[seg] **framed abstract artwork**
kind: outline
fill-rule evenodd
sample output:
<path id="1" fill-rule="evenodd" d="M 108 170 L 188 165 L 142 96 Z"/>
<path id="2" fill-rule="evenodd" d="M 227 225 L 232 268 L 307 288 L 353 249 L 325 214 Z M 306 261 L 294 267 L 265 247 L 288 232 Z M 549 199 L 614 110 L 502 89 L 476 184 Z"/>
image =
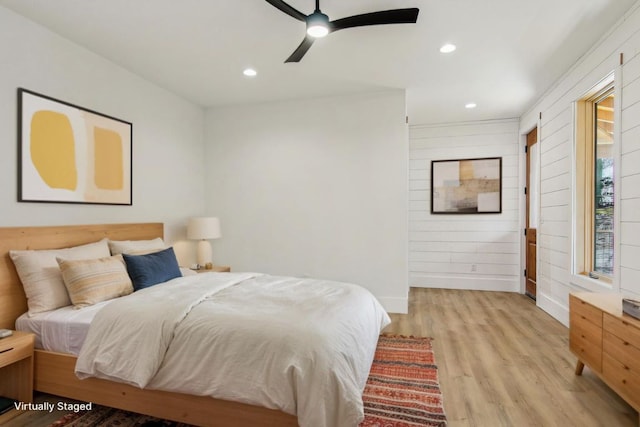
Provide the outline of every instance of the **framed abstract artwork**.
<path id="1" fill-rule="evenodd" d="M 485 158 L 450 160 L 435 160 L 431 162 L 431 214 L 475 214 L 502 213 L 502 157 L 495 158 Z"/>
<path id="2" fill-rule="evenodd" d="M 18 91 L 18 202 L 41 202 L 128 205 L 132 205 L 132 124 L 122 120 L 21 88 Z"/>

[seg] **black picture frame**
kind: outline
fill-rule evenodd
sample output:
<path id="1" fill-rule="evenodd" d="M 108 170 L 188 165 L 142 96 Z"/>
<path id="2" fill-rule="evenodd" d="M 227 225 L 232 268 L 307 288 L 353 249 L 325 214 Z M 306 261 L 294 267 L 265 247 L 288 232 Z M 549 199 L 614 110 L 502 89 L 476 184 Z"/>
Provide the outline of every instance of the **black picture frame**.
<path id="1" fill-rule="evenodd" d="M 502 157 L 488 157 L 484 158 L 456 159 L 450 160 L 431 160 L 431 193 L 430 202 L 431 214 L 502 214 Z"/>
<path id="2" fill-rule="evenodd" d="M 111 205 L 132 205 L 133 173 L 133 123 L 19 87 L 17 92 L 18 120 L 18 180 L 17 196 L 19 202 L 65 203 Z"/>

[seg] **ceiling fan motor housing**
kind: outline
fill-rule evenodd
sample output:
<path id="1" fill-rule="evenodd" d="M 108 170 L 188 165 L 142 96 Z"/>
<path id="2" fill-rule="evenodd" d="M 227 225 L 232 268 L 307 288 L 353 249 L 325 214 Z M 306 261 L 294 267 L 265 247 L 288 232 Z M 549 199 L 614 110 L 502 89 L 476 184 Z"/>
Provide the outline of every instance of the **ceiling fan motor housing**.
<path id="1" fill-rule="evenodd" d="M 318 10 L 306 17 L 307 33 L 314 37 L 322 37 L 326 36 L 329 32 L 329 17 Z"/>

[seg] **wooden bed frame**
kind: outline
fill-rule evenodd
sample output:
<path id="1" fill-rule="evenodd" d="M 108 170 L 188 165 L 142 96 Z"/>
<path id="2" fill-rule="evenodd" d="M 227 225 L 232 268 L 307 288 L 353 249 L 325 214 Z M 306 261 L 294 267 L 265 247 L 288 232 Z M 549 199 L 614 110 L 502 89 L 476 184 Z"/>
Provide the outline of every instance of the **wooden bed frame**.
<path id="1" fill-rule="evenodd" d="M 149 415 L 165 419 L 202 426 L 224 427 L 229 426 L 298 426 L 297 417 L 276 410 L 208 397 L 141 389 L 124 384 L 94 378 L 79 380 L 74 373 L 76 356 L 40 350 L 36 350 L 34 366 L 34 389 L 45 393 Z M 134 240 L 149 239 L 165 236 L 162 222 L 133 224 L 82 225 L 37 227 L 10 227 L 0 228 L 0 328 L 15 329 L 15 320 L 27 310 L 26 297 L 9 254 L 9 250 L 40 249 L 56 249 L 94 242 L 106 237 L 115 240 Z"/>

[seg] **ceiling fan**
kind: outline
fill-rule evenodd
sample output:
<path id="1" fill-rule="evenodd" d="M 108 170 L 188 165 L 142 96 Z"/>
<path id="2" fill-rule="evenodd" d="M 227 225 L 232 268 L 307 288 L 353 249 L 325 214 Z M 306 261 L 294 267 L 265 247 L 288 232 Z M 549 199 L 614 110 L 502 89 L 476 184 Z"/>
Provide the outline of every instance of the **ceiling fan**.
<path id="1" fill-rule="evenodd" d="M 306 23 L 307 29 L 307 34 L 302 42 L 298 47 L 285 62 L 299 62 L 304 56 L 310 48 L 316 38 L 324 37 L 330 33 L 343 29 L 365 26 L 389 24 L 416 23 L 419 11 L 418 8 L 397 9 L 367 13 L 330 21 L 328 16 L 320 11 L 319 0 L 315 0 L 315 10 L 312 14 L 306 15 L 281 0 L 265 0 L 270 4 L 290 16 L 298 20 Z"/>

